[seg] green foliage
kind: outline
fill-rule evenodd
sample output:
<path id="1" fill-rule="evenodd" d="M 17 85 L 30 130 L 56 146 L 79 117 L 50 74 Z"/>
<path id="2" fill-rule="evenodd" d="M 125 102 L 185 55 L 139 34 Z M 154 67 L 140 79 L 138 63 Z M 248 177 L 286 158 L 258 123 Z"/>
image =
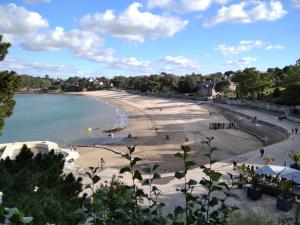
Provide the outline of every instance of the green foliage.
<path id="1" fill-rule="evenodd" d="M 8 159 L 0 161 L 0 189 L 3 193 L 3 205 L 6 207 L 16 207 L 23 210 L 26 215 L 31 215 L 34 219 L 34 224 L 43 225 L 49 222 L 57 224 L 75 224 L 81 220 L 81 216 L 74 213 L 76 209 L 80 207 L 83 199 L 79 197 L 79 194 L 82 190 L 81 179 L 75 179 L 72 174 L 63 174 L 64 160 L 62 155 L 55 154 L 53 150 L 48 154 L 38 154 L 34 157 L 32 152 L 24 145 L 19 155 L 13 160 Z"/>
<path id="2" fill-rule="evenodd" d="M 6 71 L 0 71 L 0 135 L 1 135 L 4 125 L 4 119 L 12 115 L 15 102 L 13 98 L 15 93 L 15 92 L 19 90 L 20 81 L 15 72 L 11 71 L 12 72 Z M 2 35 L 0 35 L 0 62 L 3 60 L 8 52 L 8 48 L 11 46 L 10 43 L 6 43 L 2 42 Z"/>
<path id="3" fill-rule="evenodd" d="M 40 89 L 38 88 L 45 89 L 54 89 L 55 85 L 57 85 L 58 90 L 59 88 L 59 82 L 58 82 L 53 79 L 39 77 L 35 77 L 27 75 L 19 75 L 20 79 L 20 88 L 28 90 L 29 89 Z M 53 84 L 53 88 L 52 86 Z"/>
<path id="4" fill-rule="evenodd" d="M 165 225 L 165 220 L 162 216 L 161 209 L 164 205 L 163 203 L 159 203 L 158 199 L 160 192 L 158 188 L 152 184 L 153 180 L 160 179 L 160 175 L 157 173 L 158 165 L 151 165 L 143 166 L 142 171 L 148 175 L 148 179 L 143 179 L 141 172 L 137 167 L 137 163 L 141 161 L 141 159 L 133 156 L 135 149 L 135 145 L 127 147 L 128 152 L 123 156 L 128 160 L 129 164 L 128 166 L 124 167 L 120 170 L 120 174 L 129 173 L 132 180 L 132 185 L 130 186 L 124 184 L 113 177 L 110 183 L 101 184 L 99 188 L 94 189 L 94 184 L 97 184 L 100 178 L 94 179 L 97 175 L 97 169 L 93 168 L 90 168 L 91 172 L 87 173 L 93 185 L 89 185 L 85 188 L 91 190 L 91 196 L 87 198 L 82 208 L 77 212 L 85 214 L 85 220 L 88 220 L 92 224 L 112 224 L 125 225 L 129 224 L 133 225 L 150 224 L 156 224 Z M 138 187 L 137 182 L 141 183 L 143 187 L 148 187 L 149 189 L 146 194 L 142 188 Z M 140 203 L 144 203 L 144 199 L 148 201 L 148 207 L 141 207 Z"/>
<path id="5" fill-rule="evenodd" d="M 230 82 L 227 80 L 224 80 L 217 82 L 215 86 L 215 90 L 218 92 L 222 92 L 225 93 L 229 91 Z"/>
<path id="6" fill-rule="evenodd" d="M 272 86 L 272 78 L 271 80 L 268 73 L 261 73 L 255 68 L 246 68 L 245 70 L 236 72 L 235 75 L 234 79 L 238 84 L 237 93 L 239 98 L 244 98 L 257 99 L 257 97 L 261 94 L 263 94 L 266 89 Z"/>
<path id="7" fill-rule="evenodd" d="M 300 152 L 299 152 L 292 151 L 288 154 L 290 158 L 294 161 L 295 165 L 298 165 L 298 163 L 300 160 Z"/>
<path id="8" fill-rule="evenodd" d="M 193 161 L 189 160 L 189 153 L 192 149 L 188 146 L 182 146 L 182 151 L 175 154 L 176 157 L 182 161 L 183 165 L 183 170 L 174 172 L 177 179 L 184 179 L 184 187 L 177 189 L 184 195 L 185 201 L 185 207 L 183 208 L 180 206 L 176 207 L 173 213 L 169 217 L 173 224 L 195 224 L 208 225 L 227 224 L 228 215 L 237 209 L 231 206 L 226 205 L 227 198 L 233 196 L 230 192 L 233 185 L 232 178 L 234 177 L 230 174 L 228 174 L 231 179 L 231 184 L 221 181 L 222 174 L 212 169 L 212 164 L 215 162 L 212 158 L 212 153 L 217 150 L 216 148 L 211 146 L 211 142 L 215 139 L 212 137 L 207 137 L 204 142 L 208 147 L 209 167 L 202 166 L 205 176 L 198 182 L 192 179 L 187 180 L 187 173 L 195 164 Z M 193 194 L 194 187 L 198 184 L 202 185 L 207 191 L 199 195 Z M 223 197 L 217 197 L 216 193 L 222 192 Z"/>
<path id="9" fill-rule="evenodd" d="M 286 88 L 282 93 L 281 97 L 276 100 L 275 102 L 280 104 L 289 105 L 300 105 L 300 78 L 298 83 L 291 84 L 288 86 Z"/>
<path id="10" fill-rule="evenodd" d="M 11 44 L 10 43 L 2 42 L 2 37 L 4 36 L 0 35 L 0 61 L 3 61 L 4 60 L 6 55 L 8 54 L 8 50 L 11 46 Z"/>
<path id="11" fill-rule="evenodd" d="M 31 217 L 25 216 L 23 212 L 22 212 L 18 209 L 14 207 L 15 208 L 7 208 L 2 205 L 0 205 L 0 224 L 4 224 L 7 225 L 12 224 L 12 225 L 16 224 L 17 225 L 21 225 L 32 224 L 33 220 L 33 217 Z"/>
<path id="12" fill-rule="evenodd" d="M 198 77 L 194 76 L 184 76 L 186 77 L 182 78 L 180 83 L 179 84 L 179 89 L 180 87 L 179 91 L 182 93 L 195 93 L 197 90 L 197 82 L 199 79 Z"/>
<path id="13" fill-rule="evenodd" d="M 291 197 L 291 193 L 292 183 L 291 181 L 281 179 L 279 183 L 278 182 L 278 187 L 279 187 L 282 193 L 282 195 L 284 198 L 288 198 Z"/>

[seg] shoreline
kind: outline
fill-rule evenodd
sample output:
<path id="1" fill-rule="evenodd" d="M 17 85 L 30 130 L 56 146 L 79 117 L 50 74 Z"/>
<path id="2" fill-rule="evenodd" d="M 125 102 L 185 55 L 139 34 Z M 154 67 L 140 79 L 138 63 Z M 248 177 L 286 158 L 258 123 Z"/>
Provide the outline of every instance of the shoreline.
<path id="1" fill-rule="evenodd" d="M 109 148 L 121 153 L 126 152 L 126 146 L 132 145 L 136 145 L 136 155 L 144 159 L 145 163 L 155 163 L 159 164 L 162 172 L 170 172 L 181 168 L 173 155 L 180 150 L 180 146 L 184 144 L 192 146 L 192 155 L 196 160 L 197 165 L 205 164 L 207 161 L 204 156 L 208 151 L 201 142 L 208 136 L 214 136 L 216 140 L 215 144 L 221 150 L 217 160 L 225 160 L 259 148 L 263 146 L 260 140 L 252 135 L 236 130 L 220 130 L 214 131 L 208 129 L 208 123 L 213 121 L 220 122 L 229 122 L 223 115 L 213 116 L 209 116 L 209 111 L 217 111 L 214 108 L 206 104 L 198 104 L 195 102 L 177 99 L 156 98 L 151 96 L 132 95 L 126 92 L 106 91 L 96 91 L 92 92 L 74 93 L 77 94 L 91 96 L 120 108 L 126 112 L 129 120 L 127 126 L 119 133 L 126 138 L 115 143 L 100 145 L 104 148 Z M 98 166 L 101 156 L 105 159 L 107 168 L 118 168 L 127 162 L 123 159 L 119 159 L 110 152 L 91 147 L 81 147 L 79 149 L 81 156 L 77 163 L 82 167 Z M 132 138 L 126 137 L 130 134 Z"/>

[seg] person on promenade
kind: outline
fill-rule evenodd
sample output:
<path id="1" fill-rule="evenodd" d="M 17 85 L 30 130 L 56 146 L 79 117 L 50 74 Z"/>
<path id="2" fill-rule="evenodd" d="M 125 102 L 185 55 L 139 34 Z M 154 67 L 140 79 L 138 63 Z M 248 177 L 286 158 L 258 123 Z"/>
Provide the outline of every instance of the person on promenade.
<path id="1" fill-rule="evenodd" d="M 292 128 L 292 135 L 294 132 L 294 128 Z"/>
<path id="2" fill-rule="evenodd" d="M 255 170 L 254 169 L 254 165 L 252 165 L 251 168 L 251 173 L 254 174 Z"/>
<path id="3" fill-rule="evenodd" d="M 265 152 L 263 148 L 260 149 L 261 158 L 263 158 L 264 152 Z"/>
<path id="4" fill-rule="evenodd" d="M 101 159 L 100 166 L 103 171 L 105 164 L 105 163 L 104 159 L 101 157 Z"/>
<path id="5" fill-rule="evenodd" d="M 249 164 L 246 169 L 247 171 L 247 173 L 251 173 L 251 169 Z"/>
<path id="6" fill-rule="evenodd" d="M 295 134 L 297 134 L 298 130 L 298 128 L 295 128 Z"/>

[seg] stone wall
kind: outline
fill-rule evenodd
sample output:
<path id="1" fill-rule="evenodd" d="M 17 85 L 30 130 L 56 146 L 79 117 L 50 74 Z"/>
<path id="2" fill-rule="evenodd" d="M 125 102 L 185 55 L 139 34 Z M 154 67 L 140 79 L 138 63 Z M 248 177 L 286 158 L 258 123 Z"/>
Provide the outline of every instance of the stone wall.
<path id="1" fill-rule="evenodd" d="M 285 114 L 291 112 L 289 111 L 295 108 L 293 107 L 288 106 L 273 104 L 274 103 L 262 102 L 248 100 L 244 100 L 240 99 L 238 100 L 220 99 L 216 99 L 216 103 L 217 102 L 225 104 L 232 105 L 246 106 L 259 109 L 262 109 L 279 113 L 280 114 Z"/>

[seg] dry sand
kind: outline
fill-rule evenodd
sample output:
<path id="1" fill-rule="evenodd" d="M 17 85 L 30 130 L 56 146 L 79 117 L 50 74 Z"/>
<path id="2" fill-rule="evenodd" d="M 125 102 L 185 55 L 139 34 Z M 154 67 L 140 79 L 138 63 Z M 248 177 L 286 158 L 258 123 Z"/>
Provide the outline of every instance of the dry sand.
<path id="1" fill-rule="evenodd" d="M 81 167 L 86 168 L 90 166 L 98 166 L 102 157 L 106 161 L 105 168 L 118 168 L 127 163 L 120 155 L 103 148 L 113 149 L 119 152 L 126 152 L 126 146 L 132 145 L 136 145 L 136 155 L 144 159 L 144 163 L 154 163 L 159 164 L 162 172 L 171 172 L 181 167 L 180 163 L 175 159 L 174 154 L 180 150 L 180 146 L 184 144 L 192 147 L 191 155 L 194 161 L 199 165 L 208 163 L 205 156 L 207 149 L 205 145 L 201 143 L 207 136 L 215 136 L 214 146 L 218 147 L 219 151 L 215 154 L 215 158 L 219 160 L 227 159 L 261 147 L 263 143 L 253 136 L 238 130 L 209 130 L 209 123 L 216 122 L 230 122 L 221 115 L 210 116 L 208 112 L 216 112 L 216 109 L 204 104 L 180 100 L 157 98 L 114 91 L 96 91 L 92 92 L 85 92 L 84 95 L 95 97 L 120 107 L 129 115 L 129 124 L 121 133 L 125 136 L 131 134 L 133 138 L 126 138 L 118 143 L 109 145 L 100 146 L 104 148 L 82 147 L 78 148 L 81 157 L 76 161 Z M 169 135 L 169 139 L 165 138 Z"/>

